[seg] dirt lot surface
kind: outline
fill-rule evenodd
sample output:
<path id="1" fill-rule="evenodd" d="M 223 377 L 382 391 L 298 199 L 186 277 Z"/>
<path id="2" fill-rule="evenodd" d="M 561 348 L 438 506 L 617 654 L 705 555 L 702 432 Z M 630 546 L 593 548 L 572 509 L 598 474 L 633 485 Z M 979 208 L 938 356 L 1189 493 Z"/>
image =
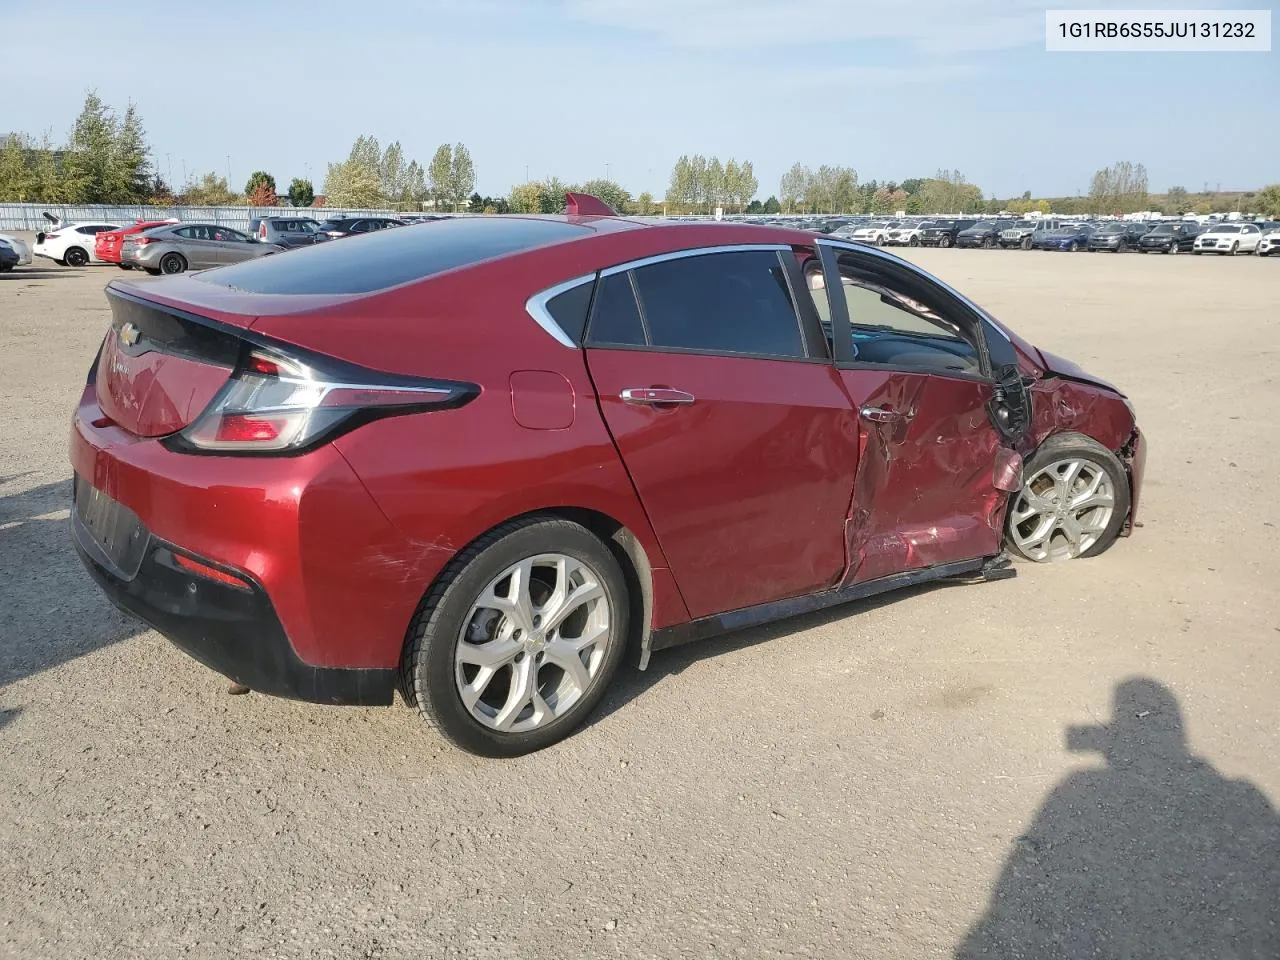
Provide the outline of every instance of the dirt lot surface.
<path id="1" fill-rule="evenodd" d="M 946 250 L 910 255 L 1037 342 L 1127 389 L 1151 444 L 1141 530 L 1099 559 L 1053 566 L 1021 564 L 1010 582 L 924 589 L 656 655 L 648 673 L 623 676 L 589 726 L 560 746 L 514 762 L 478 760 L 448 747 L 409 710 L 328 708 L 226 693 L 226 682 L 112 609 L 83 572 L 69 545 L 66 439 L 71 408 L 109 316 L 102 291 L 115 268 L 26 267 L 0 278 L 0 954 L 17 957 L 764 957 L 1280 957 L 1280 495 L 1280 261 Z"/>

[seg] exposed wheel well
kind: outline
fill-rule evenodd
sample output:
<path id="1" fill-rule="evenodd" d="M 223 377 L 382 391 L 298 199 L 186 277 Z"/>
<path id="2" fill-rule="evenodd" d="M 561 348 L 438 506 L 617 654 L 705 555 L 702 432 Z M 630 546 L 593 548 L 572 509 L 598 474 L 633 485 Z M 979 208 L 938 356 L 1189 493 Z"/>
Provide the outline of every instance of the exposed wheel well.
<path id="1" fill-rule="evenodd" d="M 639 652 L 641 669 L 648 664 L 648 639 L 651 631 L 653 602 L 651 565 L 643 546 L 628 528 L 607 514 L 585 508 L 555 507 L 531 511 L 509 518 L 478 534 L 472 543 L 503 525 L 532 516 L 556 517 L 579 524 L 595 535 L 610 549 L 622 570 L 627 587 L 630 604 L 628 651 Z M 414 626 L 421 606 L 449 565 L 447 564 L 434 581 L 424 585 L 422 600 L 406 627 L 401 653 L 402 664 L 412 644 Z M 400 692 L 408 704 L 414 705 L 414 694 L 400 682 Z M 456 552 L 460 554 L 470 547 L 469 543 Z M 397 676 L 403 678 L 404 670 L 397 670 Z"/>

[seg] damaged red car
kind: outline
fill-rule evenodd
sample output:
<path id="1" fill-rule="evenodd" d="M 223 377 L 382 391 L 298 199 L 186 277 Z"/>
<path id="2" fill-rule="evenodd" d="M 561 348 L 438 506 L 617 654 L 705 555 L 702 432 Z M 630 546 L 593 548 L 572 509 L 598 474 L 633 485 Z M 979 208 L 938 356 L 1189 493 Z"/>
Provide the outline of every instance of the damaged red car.
<path id="1" fill-rule="evenodd" d="M 1036 562 L 1095 557 L 1133 529 L 1145 452 L 1131 405 L 1117 389 L 1025 341 L 967 298 L 908 262 L 874 248 L 769 225 L 629 221 L 576 197 L 566 216 L 454 218 L 159 281 L 115 280 L 107 290 L 114 320 L 93 365 L 72 426 L 73 540 L 87 568 L 110 598 L 208 666 L 257 691 L 327 703 L 390 704 L 397 689 L 459 747 L 487 755 L 515 755 L 549 745 L 573 731 L 600 700 L 628 649 L 640 658 L 679 643 L 936 579 L 1008 577 L 1010 553 Z"/>

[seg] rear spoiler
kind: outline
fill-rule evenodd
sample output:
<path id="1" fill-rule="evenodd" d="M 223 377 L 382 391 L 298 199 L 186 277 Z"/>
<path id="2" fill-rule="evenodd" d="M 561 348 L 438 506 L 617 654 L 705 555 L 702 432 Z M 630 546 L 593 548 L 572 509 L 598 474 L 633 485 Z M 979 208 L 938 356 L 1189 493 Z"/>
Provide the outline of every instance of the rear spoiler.
<path id="1" fill-rule="evenodd" d="M 567 192 L 564 214 L 570 216 L 597 216 L 614 217 L 618 216 L 618 212 L 598 198 L 590 194 L 574 192 Z"/>

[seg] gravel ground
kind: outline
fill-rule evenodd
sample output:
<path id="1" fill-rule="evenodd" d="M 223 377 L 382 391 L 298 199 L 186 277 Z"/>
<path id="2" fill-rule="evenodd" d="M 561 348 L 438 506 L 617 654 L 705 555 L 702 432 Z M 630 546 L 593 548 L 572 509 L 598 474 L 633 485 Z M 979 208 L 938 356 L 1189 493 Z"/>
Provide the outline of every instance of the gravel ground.
<path id="1" fill-rule="evenodd" d="M 1280 957 L 1280 753 L 1280 523 L 1278 418 L 1280 263 L 1263 259 L 913 250 L 910 257 L 986 305 L 1030 338 L 1128 389 L 1151 444 L 1141 530 L 1100 559 L 1051 567 L 1021 564 L 1013 581 L 921 589 L 657 655 L 649 672 L 624 676 L 590 725 L 562 745 L 515 762 L 480 761 L 448 747 L 409 710 L 328 708 L 226 693 L 226 682 L 113 610 L 82 571 L 68 543 L 66 436 L 71 408 L 109 316 L 101 289 L 116 270 L 35 265 L 0 277 L 0 956 L 25 957 L 704 957 Z"/>

